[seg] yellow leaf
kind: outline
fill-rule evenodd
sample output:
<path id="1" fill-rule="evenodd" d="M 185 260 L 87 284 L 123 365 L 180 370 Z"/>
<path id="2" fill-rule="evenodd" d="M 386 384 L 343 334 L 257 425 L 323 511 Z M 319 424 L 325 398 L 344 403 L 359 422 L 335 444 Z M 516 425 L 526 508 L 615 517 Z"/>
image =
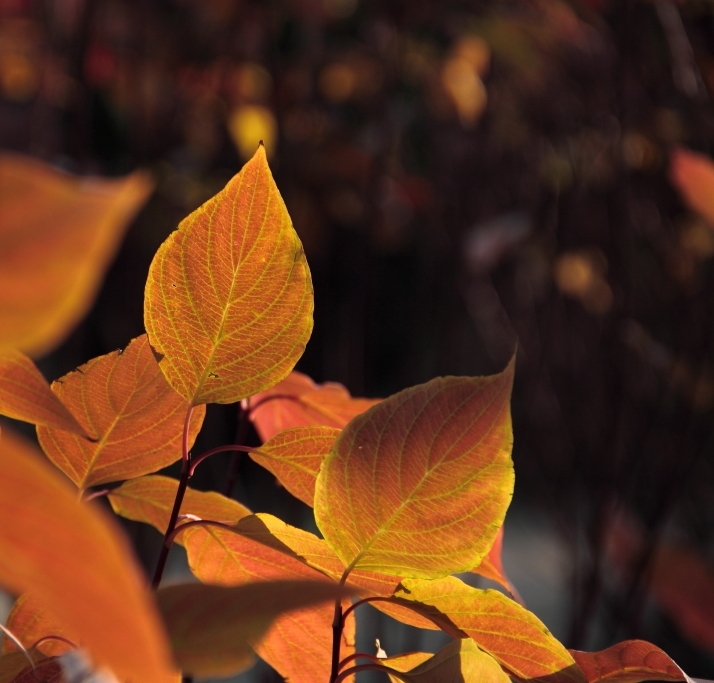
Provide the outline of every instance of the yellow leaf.
<path id="1" fill-rule="evenodd" d="M 121 179 L 77 178 L 28 157 L 5 153 L 0 156 L 0 345 L 18 348 L 33 356 L 42 355 L 60 343 L 85 314 L 93 301 L 104 273 L 114 254 L 126 228 L 153 188 L 153 183 L 146 174 L 138 172 Z"/>
<path id="2" fill-rule="evenodd" d="M 264 106 L 251 104 L 246 104 L 235 107 L 231 112 L 228 119 L 228 131 L 242 159 L 249 159 L 262 142 L 265 147 L 267 156 L 271 158 L 276 148 L 278 130 L 277 123 L 271 110 Z"/>
<path id="3" fill-rule="evenodd" d="M 149 339 L 167 379 L 174 389 L 194 404 L 235 402 L 268 388 L 287 376 L 302 353 L 312 330 L 313 290 L 309 271 L 302 247 L 268 166 L 263 146 L 223 190 L 185 219 L 159 249 L 151 265 L 146 287 L 144 317 Z"/>

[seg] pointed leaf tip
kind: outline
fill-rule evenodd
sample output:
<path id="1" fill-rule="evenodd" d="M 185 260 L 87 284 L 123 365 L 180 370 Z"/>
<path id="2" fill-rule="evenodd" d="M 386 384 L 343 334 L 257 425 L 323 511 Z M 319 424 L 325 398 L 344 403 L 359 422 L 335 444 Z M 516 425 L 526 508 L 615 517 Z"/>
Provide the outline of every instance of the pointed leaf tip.
<path id="1" fill-rule="evenodd" d="M 254 155 L 224 189 L 186 218 L 159 248 L 151 264 L 145 292 L 144 320 L 152 346 L 162 357 L 159 364 L 169 383 L 192 404 L 235 402 L 269 388 L 288 375 L 303 352 L 312 330 L 313 294 L 311 277 L 301 244 L 270 171 L 264 147 L 259 147 Z"/>

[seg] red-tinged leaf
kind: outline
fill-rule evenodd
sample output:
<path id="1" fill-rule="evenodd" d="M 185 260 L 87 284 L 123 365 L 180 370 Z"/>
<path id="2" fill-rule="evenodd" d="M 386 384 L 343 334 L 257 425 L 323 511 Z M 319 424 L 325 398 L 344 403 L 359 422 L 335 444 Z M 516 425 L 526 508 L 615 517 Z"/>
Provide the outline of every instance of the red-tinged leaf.
<path id="1" fill-rule="evenodd" d="M 672 183 L 679 191 L 688 207 L 714 226 L 714 162 L 707 156 L 677 146 L 672 152 L 670 164 L 670 179 Z"/>
<path id="2" fill-rule="evenodd" d="M 325 580 L 320 573 L 306 564 L 303 560 L 257 542 L 224 528 L 195 526 L 177 535 L 186 546 L 191 571 L 203 582 L 225 586 L 236 586 L 258 581 L 288 579 Z M 333 605 L 328 604 L 295 611 L 281 616 L 277 619 L 257 648 L 257 653 L 291 683 L 308 683 L 329 679 L 331 665 Z M 343 636 L 342 649 L 343 657 L 354 652 L 354 619 L 350 618 Z"/>
<path id="3" fill-rule="evenodd" d="M 46 658 L 36 664 L 34 668 L 25 661 L 25 667 L 13 678 L 8 680 L 12 683 L 65 683 L 66 680 L 63 674 L 62 668 L 57 658 Z M 4 680 L 0 676 L 0 683 Z"/>
<path id="4" fill-rule="evenodd" d="M 230 587 L 195 584 L 178 585 L 160 589 L 157 593 L 158 602 L 170 635 L 175 658 L 184 672 L 196 676 L 229 676 L 249 666 L 252 660 L 252 646 L 258 643 L 275 619 L 281 614 L 348 596 L 348 591 L 333 581 L 271 581 Z"/>
<path id="5" fill-rule="evenodd" d="M 322 426 L 342 429 L 353 418 L 380 402 L 380 399 L 353 398 L 343 385 L 329 382 L 319 386 L 306 375 L 294 371 L 286 378 L 274 386 L 252 397 L 250 401 L 249 415 L 263 441 L 267 441 L 283 430 L 297 427 Z"/>
<path id="6" fill-rule="evenodd" d="M 29 593 L 25 593 L 17 599 L 7 619 L 6 626 L 23 645 L 28 650 L 36 645 L 38 650 L 45 655 L 50 656 L 62 654 L 73 647 L 67 643 L 60 640 L 51 639 L 38 644 L 40 640 L 49 636 L 58 636 L 76 644 L 75 635 L 67 630 L 64 625 L 51 614 L 41 600 Z M 4 638 L 2 648 L 2 653 L 17 651 L 17 646 L 8 638 Z"/>
<path id="7" fill-rule="evenodd" d="M 282 431 L 249 454 L 252 459 L 272 473 L 290 493 L 311 507 L 313 507 L 316 478 L 324 458 L 330 450 L 341 430 L 329 427 L 299 427 Z"/>
<path id="8" fill-rule="evenodd" d="M 401 672 L 399 676 L 389 673 L 390 680 L 394 683 L 401 681 L 408 683 L 509 683 L 510 679 L 492 657 L 478 648 L 474 642 L 468 639 L 454 640 L 441 649 L 438 653 L 424 657 L 425 653 L 413 653 L 385 659 L 380 662 L 383 666 Z"/>
<path id="9" fill-rule="evenodd" d="M 483 590 L 471 587 L 453 576 L 432 581 L 405 579 L 395 593 L 394 602 L 410 607 L 429 619 L 454 638 L 469 637 L 483 650 L 489 653 L 507 671 L 520 680 L 547 678 L 550 683 L 584 683 L 584 677 L 577 667 L 573 658 L 559 641 L 553 637 L 543 623 L 534 615 L 496 590 Z"/>
<path id="10" fill-rule="evenodd" d="M 592 653 L 570 650 L 571 654 L 587 678 L 588 683 L 638 683 L 649 680 L 666 681 L 686 681 L 690 680 L 674 661 L 661 649 L 645 641 L 637 640 L 628 640 L 601 651 Z"/>
<path id="11" fill-rule="evenodd" d="M 509 403 L 514 369 L 513 360 L 501 374 L 477 378 L 455 377 L 439 378 L 396 394 L 351 421 L 340 435 L 318 474 L 315 498 L 315 518 L 321 533 L 349 569 L 357 568 L 405 577 L 436 578 L 474 568 L 490 550 L 512 496 L 514 475 L 511 457 L 512 437 Z"/>
<path id="12" fill-rule="evenodd" d="M 243 555 L 247 558 L 257 555 L 252 542 L 256 542 L 308 565 L 336 581 L 340 580 L 345 568 L 343 563 L 325 541 L 308 532 L 286 524 L 282 520 L 267 514 L 257 514 L 241 519 L 230 531 L 248 540 L 247 546 L 238 539 L 233 539 L 232 548 L 241 547 Z M 371 596 L 390 597 L 401 580 L 397 577 L 359 570 L 350 573 L 347 584 Z M 402 606 L 381 601 L 373 603 L 376 608 L 403 622 L 416 627 L 435 629 L 433 622 Z M 276 559 L 275 562 L 284 564 L 285 560 Z M 216 561 L 222 557 L 220 549 Z M 192 555 L 189 548 L 189 562 Z"/>
<path id="13" fill-rule="evenodd" d="M 33 356 L 42 355 L 60 343 L 91 306 L 104 274 L 128 225 L 151 191 L 154 184 L 145 173 L 136 173 L 120 179 L 77 178 L 46 165 L 38 160 L 4 152 L 0 157 L 0 319 L 0 345 L 19 349 Z"/>
<path id="14" fill-rule="evenodd" d="M 491 549 L 478 566 L 473 569 L 472 572 L 489 579 L 497 583 L 506 589 L 519 603 L 524 604 L 518 592 L 506 575 L 502 563 L 502 551 L 504 527 L 500 526 L 493 545 Z"/>
<path id="15" fill-rule="evenodd" d="M 144 315 L 146 329 L 167 380 L 180 394 L 193 403 L 232 403 L 271 387 L 288 375 L 303 352 L 312 330 L 313 292 L 309 270 L 302 247 L 268 166 L 264 149 L 261 145 L 253 157 L 223 190 L 186 218 L 157 251 L 150 268 L 146 287 Z"/>
<path id="16" fill-rule="evenodd" d="M 43 425 L 65 430 L 87 438 L 87 433 L 51 390 L 49 385 L 31 359 L 21 352 L 14 349 L 0 349 L 0 414 L 37 425 Z"/>
<path id="17" fill-rule="evenodd" d="M 94 359 L 52 384 L 52 390 L 77 418 L 85 430 L 100 438 L 94 443 L 54 428 L 38 427 L 38 438 L 43 449 L 51 461 L 59 468 L 82 490 L 98 484 L 141 476 L 165 467 L 181 458 L 181 438 L 188 403 L 169 386 L 159 369 L 145 334 L 133 340 L 123 352 L 117 351 Z M 197 407 L 193 412 L 189 437 L 192 444 L 201 426 L 206 408 Z"/>
<path id="18" fill-rule="evenodd" d="M 16 651 L 0 656 L 0 683 L 11 683 L 25 668 L 29 666 L 28 660 L 26 655 L 20 651 Z M 32 658 L 36 665 L 45 658 L 43 654 L 37 651 L 27 652 Z"/>
<path id="19" fill-rule="evenodd" d="M 5 430 L 0 439 L 0 460 L 3 466 L 0 483 L 0 549 L 0 584 L 10 591 L 34 593 L 91 654 L 95 661 L 112 669 L 119 677 L 140 681 L 172 681 L 168 646 L 148 588 L 126 540 L 112 519 L 94 504 L 80 503 L 76 494 L 63 478 L 44 462 L 31 446 Z"/>
<path id="20" fill-rule="evenodd" d="M 152 525 L 163 534 L 167 528 L 174 503 L 179 482 L 172 478 L 156 475 L 149 475 L 128 481 L 110 492 L 107 496 L 115 513 L 123 517 Z M 222 522 L 231 525 L 236 523 L 242 518 L 251 514 L 249 510 L 239 503 L 215 492 L 201 492 L 187 487 L 179 514 L 195 516 L 202 519 Z M 176 542 L 183 544 L 183 533 L 176 536 Z"/>

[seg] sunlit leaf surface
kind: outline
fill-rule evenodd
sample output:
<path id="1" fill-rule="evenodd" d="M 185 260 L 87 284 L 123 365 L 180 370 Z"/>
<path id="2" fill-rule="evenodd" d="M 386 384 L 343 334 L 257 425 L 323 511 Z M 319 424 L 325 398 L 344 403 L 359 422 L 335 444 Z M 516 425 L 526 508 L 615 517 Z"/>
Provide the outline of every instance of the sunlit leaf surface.
<path id="1" fill-rule="evenodd" d="M 0 346 L 14 347 L 34 356 L 43 354 L 61 342 L 90 307 L 105 271 L 116 250 L 126 228 L 151 191 L 154 185 L 145 173 L 135 173 L 122 179 L 78 178 L 55 169 L 35 159 L 3 152 L 0 156 Z"/>
<path id="2" fill-rule="evenodd" d="M 348 423 L 321 467 L 316 486 L 315 515 L 319 530 L 347 566 L 408 577 L 435 578 L 474 568 L 491 548 L 511 499 L 514 477 L 511 456 L 512 437 L 509 405 L 513 374 L 513 361 L 504 372 L 493 376 L 473 378 L 444 377 L 397 393 Z"/>
<path id="3" fill-rule="evenodd" d="M 272 581 L 231 587 L 196 584 L 178 585 L 160 589 L 157 594 L 159 605 L 169 632 L 175 657 L 184 672 L 199 676 L 228 676 L 249 666 L 253 658 L 251 645 L 257 643 L 278 615 L 345 596 L 347 591 L 333 582 L 321 581 Z"/>
<path id="4" fill-rule="evenodd" d="M 714 226 L 714 162 L 710 157 L 677 146 L 672 153 L 670 163 L 670 178 L 675 187 L 679 190 L 687 206 Z"/>
<path id="5" fill-rule="evenodd" d="M 140 476 L 155 471 L 180 459 L 182 431 L 188 403 L 167 384 L 153 356 L 145 334 L 133 340 L 124 351 L 116 351 L 92 360 L 52 384 L 52 390 L 77 418 L 85 430 L 99 438 L 96 442 L 90 442 L 65 431 L 46 427 L 38 427 L 38 437 L 45 454 L 81 489 L 103 483 Z M 191 444 L 201 427 L 205 409 L 202 405 L 193 411 L 190 433 Z"/>
<path id="6" fill-rule="evenodd" d="M 504 528 L 505 527 L 501 526 L 491 549 L 478 566 L 473 569 L 472 572 L 494 581 L 511 593 L 518 601 L 523 602 L 517 591 L 506 575 L 503 567 L 502 558 L 502 552 Z"/>
<path id="7" fill-rule="evenodd" d="M 0 349 L 0 414 L 37 425 L 42 425 L 64 430 L 86 437 L 86 432 L 51 390 L 49 385 L 31 359 L 21 352 L 14 349 Z"/>
<path id="8" fill-rule="evenodd" d="M 305 426 L 323 426 L 341 429 L 354 417 L 380 402 L 380 399 L 353 398 L 343 385 L 330 382 L 318 386 L 308 375 L 294 371 L 289 376 L 271 388 L 252 397 L 249 403 L 250 417 L 263 441 L 267 441 L 284 429 Z"/>
<path id="9" fill-rule="evenodd" d="M 21 643 L 28 649 L 36 645 L 40 639 L 50 636 L 59 636 L 67 639 L 76 644 L 75 635 L 67 631 L 63 624 L 51 615 L 44 604 L 36 597 L 26 592 L 17 599 L 7 619 L 6 626 Z M 49 656 L 62 654 L 73 647 L 67 643 L 60 640 L 51 639 L 40 643 L 36 648 L 42 653 Z M 6 653 L 16 651 L 17 647 L 10 639 L 4 638 L 1 652 Z"/>
<path id="10" fill-rule="evenodd" d="M 146 328 L 162 370 L 171 385 L 192 403 L 231 403 L 260 392 L 286 377 L 302 354 L 312 329 L 313 293 L 310 275 L 302 247 L 268 166 L 264 149 L 261 145 L 253 157 L 222 191 L 187 217 L 160 247 L 153 260 L 147 281 L 144 314 Z"/>
<path id="11" fill-rule="evenodd" d="M 125 518 L 150 524 L 163 534 L 167 528 L 174 503 L 179 481 L 168 477 L 156 475 L 150 475 L 127 481 L 109 493 L 108 497 L 115 512 Z M 180 511 L 180 515 L 191 515 L 201 519 L 217 521 L 229 524 L 235 524 L 242 518 L 251 514 L 249 510 L 239 503 L 216 492 L 205 492 L 187 488 Z M 183 543 L 184 534 L 179 534 L 176 538 L 176 543 Z"/>
<path id="12" fill-rule="evenodd" d="M 3 474 L 0 480 L 0 585 L 7 590 L 18 593 L 33 592 L 91 654 L 96 663 L 108 666 L 120 677 L 138 681 L 172 681 L 168 645 L 144 578 L 123 535 L 115 523 L 94 504 L 79 502 L 76 492 L 28 444 L 4 430 L 0 439 L 0 458 Z"/>
<path id="13" fill-rule="evenodd" d="M 548 676 L 554 682 L 570 682 L 584 683 L 583 674 L 578 669 L 571 655 L 536 616 L 496 590 L 483 590 L 471 587 L 452 576 L 434 581 L 405 579 L 395 593 L 395 602 L 411 607 L 430 619 L 454 638 L 468 636 L 482 649 L 487 652 L 507 670 L 519 679 L 534 679 Z"/>

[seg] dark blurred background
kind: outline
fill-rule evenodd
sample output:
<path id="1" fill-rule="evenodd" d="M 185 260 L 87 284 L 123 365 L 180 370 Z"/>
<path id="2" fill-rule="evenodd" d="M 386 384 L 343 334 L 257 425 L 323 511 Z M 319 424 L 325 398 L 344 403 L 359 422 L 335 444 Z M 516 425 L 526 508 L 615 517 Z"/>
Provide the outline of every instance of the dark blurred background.
<path id="1" fill-rule="evenodd" d="M 710 154 L 714 135 L 714 3 L 710 1 L 556 0 L 0 0 L 0 148 L 32 155 L 74 173 L 116 176 L 144 167 L 156 177 L 157 190 L 131 227 L 92 312 L 61 347 L 40 362 L 50 380 L 142 333 L 143 286 L 152 255 L 181 218 L 218 191 L 264 139 L 274 174 L 306 250 L 315 283 L 315 331 L 298 368 L 318 381 L 342 381 L 354 395 L 383 396 L 441 374 L 489 374 L 502 369 L 518 345 L 513 403 L 517 492 L 506 525 L 505 565 L 527 602 L 569 647 L 599 649 L 625 638 L 645 638 L 664 648 L 691 675 L 714 679 L 714 372 L 714 226 L 686 209 L 669 179 L 670 156 L 676 144 Z M 309 513 L 253 464 L 242 462 L 234 495 L 254 510 L 278 513 L 294 523 L 310 524 Z M 419 636 L 370 615 L 365 648 L 377 634 L 390 654 L 425 646 Z M 213 406 L 201 438 L 206 446 L 232 441 L 237 409 Z M 158 550 L 158 534 L 138 525 L 129 527 L 148 566 Z M 229 464 L 220 458 L 205 469 L 198 486 L 222 490 Z M 274 680 L 262 668 L 244 680 Z"/>

